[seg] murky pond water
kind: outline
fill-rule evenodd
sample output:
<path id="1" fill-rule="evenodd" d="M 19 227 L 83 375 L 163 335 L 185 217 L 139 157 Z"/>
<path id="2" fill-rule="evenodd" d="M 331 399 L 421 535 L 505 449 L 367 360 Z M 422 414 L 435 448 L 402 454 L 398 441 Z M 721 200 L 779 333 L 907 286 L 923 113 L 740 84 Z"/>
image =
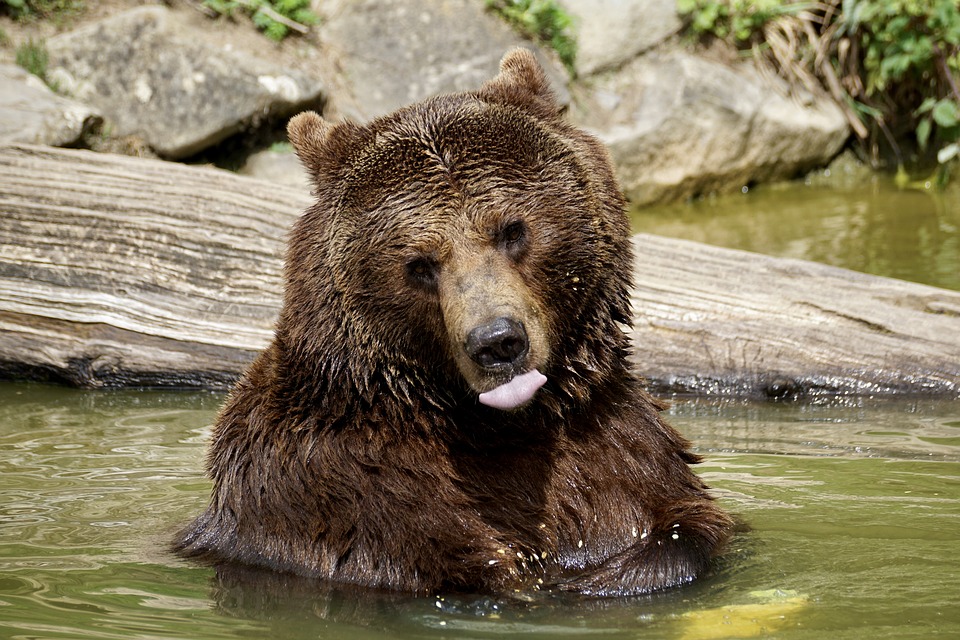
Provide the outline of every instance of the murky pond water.
<path id="1" fill-rule="evenodd" d="M 207 433 L 221 394 L 146 391 L 84 392 L 40 385 L 0 383 L 0 638 L 510 638 L 514 637 L 709 638 L 771 636 L 782 638 L 960 638 L 960 401 L 854 401 L 843 404 L 756 404 L 688 399 L 675 401 L 670 418 L 707 456 L 699 470 L 717 490 L 723 504 L 748 525 L 709 577 L 689 587 L 654 596 L 612 601 L 536 597 L 532 599 L 420 598 L 322 591 L 307 584 L 265 575 L 231 575 L 179 560 L 164 549 L 171 532 L 203 507 L 209 487 L 200 472 Z"/>
<path id="2" fill-rule="evenodd" d="M 645 638 L 897 638 L 960 637 L 960 400 L 861 400 L 798 404 L 758 404 L 678 398 L 670 411 L 672 422 L 694 441 L 706 460 L 698 469 L 745 526 L 711 575 L 691 586 L 650 597 L 611 601 L 524 595 L 502 600 L 465 597 L 425 598 L 338 591 L 269 574 L 226 573 L 180 560 L 165 549 L 171 534 L 204 507 L 210 487 L 201 472 L 208 431 L 222 394 L 148 391 L 86 392 L 39 385 L 0 383 L 0 638 L 551 638 L 562 637 Z M 633 212 L 634 229 L 777 255 L 808 259 L 960 290 L 960 196 L 898 189 L 882 181 L 843 190 L 797 184 Z"/>
<path id="3" fill-rule="evenodd" d="M 942 194 L 935 189 L 897 188 L 889 178 L 874 176 L 871 180 L 842 188 L 816 182 L 810 185 L 794 182 L 751 189 L 747 194 L 734 194 L 705 198 L 691 203 L 639 208 L 631 213 L 634 231 L 687 239 L 776 256 L 806 259 L 873 274 L 903 279 L 941 287 L 960 290 L 960 187 Z"/>

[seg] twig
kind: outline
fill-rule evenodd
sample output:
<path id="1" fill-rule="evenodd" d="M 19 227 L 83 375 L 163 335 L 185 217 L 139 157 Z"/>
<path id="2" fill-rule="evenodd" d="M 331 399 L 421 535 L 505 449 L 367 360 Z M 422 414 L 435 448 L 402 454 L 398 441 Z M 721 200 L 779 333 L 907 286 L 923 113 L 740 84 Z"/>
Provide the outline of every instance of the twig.
<path id="1" fill-rule="evenodd" d="M 252 10 L 263 12 L 266 16 L 275 21 L 302 35 L 309 33 L 309 27 L 288 18 L 277 12 L 266 4 L 258 5 L 248 0 L 238 0 L 240 4 Z"/>
<path id="2" fill-rule="evenodd" d="M 958 103 L 960 103 L 960 92 L 947 62 L 946 57 L 941 49 L 934 43 L 933 48 L 937 62 L 945 79 Z"/>
<path id="3" fill-rule="evenodd" d="M 877 124 L 887 139 L 897 158 L 898 167 L 903 168 L 903 159 L 899 147 L 895 141 L 893 136 L 884 122 L 882 117 L 880 118 L 874 118 Z"/>
<path id="4" fill-rule="evenodd" d="M 847 95 L 844 91 L 828 59 L 819 65 L 819 67 L 824 76 L 831 94 L 841 107 L 856 135 L 862 140 L 866 139 L 869 133 L 865 125 L 847 105 L 846 99 Z M 805 19 L 800 19 L 804 30 L 808 38 L 815 48 L 819 48 L 820 44 L 819 38 L 809 21 Z"/>
<path id="5" fill-rule="evenodd" d="M 220 14 L 212 9 L 203 4 L 200 0 L 187 0 L 187 3 L 196 10 L 203 14 L 209 18 L 217 18 Z"/>

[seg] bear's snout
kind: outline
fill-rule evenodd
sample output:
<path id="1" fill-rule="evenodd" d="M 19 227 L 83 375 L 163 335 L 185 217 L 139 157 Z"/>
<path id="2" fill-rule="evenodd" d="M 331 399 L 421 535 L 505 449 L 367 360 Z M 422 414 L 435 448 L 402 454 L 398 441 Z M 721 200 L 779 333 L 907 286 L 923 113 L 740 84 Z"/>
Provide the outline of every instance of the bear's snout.
<path id="1" fill-rule="evenodd" d="M 500 369 L 508 367 L 513 367 L 524 359 L 529 350 L 529 340 L 523 324 L 511 318 L 505 317 L 499 317 L 491 322 L 474 328 L 468 333 L 465 346 L 466 353 L 476 363 L 486 369 Z"/>

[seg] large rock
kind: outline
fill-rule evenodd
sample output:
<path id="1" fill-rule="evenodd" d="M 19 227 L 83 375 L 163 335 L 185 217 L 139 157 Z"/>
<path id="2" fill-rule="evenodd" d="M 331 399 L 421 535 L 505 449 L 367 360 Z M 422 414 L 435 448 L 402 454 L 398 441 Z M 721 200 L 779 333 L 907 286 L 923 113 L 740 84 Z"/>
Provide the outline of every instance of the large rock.
<path id="1" fill-rule="evenodd" d="M 474 89 L 497 73 L 499 60 L 508 49 L 523 45 L 536 51 L 562 101 L 569 99 L 565 91 L 566 73 L 558 62 L 518 35 L 497 16 L 485 10 L 483 2 L 476 0 L 337 0 L 323 3 L 324 19 L 320 36 L 330 52 L 337 52 L 347 95 L 335 96 L 337 111 L 365 120 L 388 113 L 400 107 L 436 94 Z"/>
<path id="2" fill-rule="evenodd" d="M 561 5 L 574 19 L 577 46 L 576 67 L 579 76 L 584 77 L 603 70 L 621 66 L 641 53 L 653 48 L 681 30 L 682 22 L 677 12 L 675 0 L 562 0 Z"/>
<path id="3" fill-rule="evenodd" d="M 306 171 L 303 167 L 299 159 L 292 150 L 278 151 L 269 149 L 252 154 L 247 160 L 244 165 L 237 173 L 256 178 L 274 184 L 282 184 L 299 190 L 304 193 L 311 193 L 312 184 Z"/>
<path id="4" fill-rule="evenodd" d="M 172 159 L 189 156 L 269 117 L 284 115 L 321 101 L 322 85 L 318 80 L 236 52 L 204 45 L 202 35 L 192 32 L 176 21 L 169 11 L 161 7 L 138 8 L 48 40 L 50 78 L 79 101 L 96 106 L 110 121 L 112 136 L 141 136 L 158 154 Z"/>
<path id="5" fill-rule="evenodd" d="M 610 148 L 623 188 L 632 202 L 641 203 L 679 199 L 710 192 L 737 189 L 755 182 L 789 177 L 829 161 L 843 146 L 850 132 L 841 109 L 828 99 L 794 98 L 776 79 L 763 76 L 751 64 L 737 68 L 679 51 L 645 54 L 618 71 L 595 78 L 584 101 L 586 108 L 578 111 L 579 123 L 595 131 Z"/>
<path id="6" fill-rule="evenodd" d="M 77 143 L 85 133 L 98 125 L 102 118 L 88 106 L 57 96 L 37 77 L 14 65 L 0 63 L 0 144 L 16 142 L 43 144 L 55 146 L 68 146 Z"/>

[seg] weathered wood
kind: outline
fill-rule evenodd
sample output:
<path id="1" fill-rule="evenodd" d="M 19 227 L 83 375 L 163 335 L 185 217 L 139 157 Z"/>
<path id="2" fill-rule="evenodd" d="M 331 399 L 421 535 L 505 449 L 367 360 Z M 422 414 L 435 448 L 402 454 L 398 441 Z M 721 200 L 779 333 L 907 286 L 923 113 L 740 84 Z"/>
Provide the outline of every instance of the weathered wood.
<path id="1" fill-rule="evenodd" d="M 285 231 L 310 200 L 306 193 L 217 170 L 80 151 L 23 145 L 0 148 L 0 376 L 51 379 L 82 386 L 149 385 L 224 387 L 268 341 L 281 298 L 281 263 Z M 776 396 L 811 391 L 870 394 L 919 392 L 960 396 L 960 293 L 800 261 L 780 259 L 640 234 L 635 240 L 636 262 L 634 361 L 656 389 L 689 392 Z"/>
<path id="2" fill-rule="evenodd" d="M 281 295 L 281 262 L 286 230 L 310 200 L 309 194 L 216 170 L 166 162 L 35 146 L 12 146 L 0 151 L 0 375 L 48 378 L 82 386 L 129 384 L 204 386 L 227 386 L 270 338 Z"/>
<path id="3" fill-rule="evenodd" d="M 636 264 L 634 294 L 634 362 L 655 388 L 669 391 L 779 397 L 808 393 L 890 394 L 895 393 L 921 393 L 960 396 L 960 293 L 800 260 L 778 258 L 641 234 L 635 238 Z"/>

